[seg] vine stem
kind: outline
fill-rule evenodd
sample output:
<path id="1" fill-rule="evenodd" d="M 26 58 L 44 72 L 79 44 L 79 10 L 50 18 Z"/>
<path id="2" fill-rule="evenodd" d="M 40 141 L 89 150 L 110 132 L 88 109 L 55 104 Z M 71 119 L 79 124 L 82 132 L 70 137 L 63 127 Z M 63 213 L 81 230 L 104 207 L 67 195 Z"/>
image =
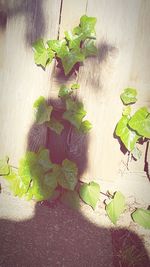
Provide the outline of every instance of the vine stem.
<path id="1" fill-rule="evenodd" d="M 150 168 L 148 160 L 148 155 L 149 145 L 149 141 L 147 141 L 145 155 L 145 165 L 144 170 L 146 173 L 149 180 L 150 180 Z"/>

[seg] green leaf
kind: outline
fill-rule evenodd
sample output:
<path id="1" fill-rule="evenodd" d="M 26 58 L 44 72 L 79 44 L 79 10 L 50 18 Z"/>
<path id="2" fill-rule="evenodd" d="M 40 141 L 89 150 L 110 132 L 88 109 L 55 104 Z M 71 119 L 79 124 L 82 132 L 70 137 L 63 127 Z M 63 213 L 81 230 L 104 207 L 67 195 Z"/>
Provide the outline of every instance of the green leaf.
<path id="1" fill-rule="evenodd" d="M 92 182 L 88 184 L 86 183 L 82 185 L 81 186 L 79 192 L 80 196 L 83 201 L 89 205 L 94 209 L 96 208 L 96 205 L 99 199 L 100 190 L 100 186 L 96 182 Z"/>
<path id="2" fill-rule="evenodd" d="M 129 116 L 122 116 L 122 117 L 119 121 L 116 127 L 116 128 L 115 132 L 118 137 L 120 137 L 121 140 L 123 144 L 124 144 L 128 151 L 132 151 L 134 148 L 137 141 L 140 137 L 140 136 L 136 134 L 136 132 L 132 130 L 128 127 L 128 123 L 130 118 Z"/>
<path id="3" fill-rule="evenodd" d="M 114 223 L 112 224 L 116 224 L 116 223 L 120 216 L 123 212 L 125 209 L 125 198 L 122 193 L 118 191 L 119 192 L 116 192 L 112 201 L 106 206 L 106 210 L 107 214 L 112 222 Z"/>
<path id="4" fill-rule="evenodd" d="M 72 33 L 74 32 L 70 31 L 66 31 L 65 34 L 66 39 L 69 41 L 69 48 L 72 49 L 80 50 L 80 45 L 82 38 L 82 34 L 78 35 Z"/>
<path id="5" fill-rule="evenodd" d="M 141 209 L 140 207 L 140 209 L 136 209 L 132 214 L 131 216 L 134 222 L 135 222 L 141 226 L 147 229 L 150 229 L 150 210 Z"/>
<path id="6" fill-rule="evenodd" d="M 85 134 L 89 132 L 92 127 L 92 124 L 87 120 L 86 120 L 81 123 L 79 131 Z"/>
<path id="7" fill-rule="evenodd" d="M 128 123 L 130 127 L 134 130 L 140 135 L 147 138 L 150 138 L 150 114 L 147 109 L 146 107 L 143 107 L 138 110 L 137 110 Z"/>
<path id="8" fill-rule="evenodd" d="M 51 113 L 53 109 L 53 107 L 52 106 L 48 106 L 48 105 L 44 97 L 40 96 L 34 103 L 33 107 L 35 108 L 36 112 L 35 117 L 36 115 L 36 123 L 39 124 L 44 124 L 42 123 L 46 122 L 50 120 Z"/>
<path id="9" fill-rule="evenodd" d="M 55 53 L 56 51 L 57 56 L 61 58 L 62 57 L 63 57 L 68 54 L 69 50 L 66 44 L 67 44 L 66 41 L 67 40 L 50 40 L 48 41 L 47 42 L 47 43 L 50 49 L 54 51 Z"/>
<path id="10" fill-rule="evenodd" d="M 44 43 L 42 39 L 37 40 L 33 45 L 34 53 L 34 59 L 36 64 L 39 65 L 43 65 L 41 66 L 46 67 L 47 61 L 52 61 L 53 58 L 55 54 L 51 51 L 46 49 Z"/>
<path id="11" fill-rule="evenodd" d="M 122 101 L 125 105 L 130 104 L 132 104 L 136 102 L 137 100 L 136 95 L 137 97 L 137 93 L 136 89 L 130 88 L 127 88 L 123 90 L 125 91 L 120 95 L 120 97 Z"/>
<path id="12" fill-rule="evenodd" d="M 38 151 L 37 158 L 37 164 L 39 164 L 42 168 L 44 172 L 46 172 L 54 167 L 53 166 L 53 165 L 49 158 L 49 150 L 47 149 L 42 148 Z"/>
<path id="13" fill-rule="evenodd" d="M 84 53 L 85 58 L 89 57 L 90 56 L 96 56 L 98 51 L 97 50 L 96 45 L 95 47 L 95 42 L 92 40 L 86 40 L 84 43 L 82 50 L 83 55 Z"/>
<path id="14" fill-rule="evenodd" d="M 10 171 L 10 168 L 8 163 L 9 161 L 9 159 L 6 155 L 5 159 L 0 159 L 0 176 L 3 175 L 8 175 Z"/>
<path id="15" fill-rule="evenodd" d="M 131 113 L 131 106 L 128 106 L 124 107 L 122 114 L 123 115 L 125 116 L 129 116 Z"/>
<path id="16" fill-rule="evenodd" d="M 70 89 L 65 86 L 67 85 L 61 85 L 58 96 L 62 98 L 64 98 L 70 95 L 73 91 Z"/>
<path id="17" fill-rule="evenodd" d="M 91 38 L 95 39 L 96 35 L 95 31 L 95 27 L 96 21 L 97 21 L 95 17 L 89 17 L 85 15 L 83 15 L 80 19 L 80 25 L 78 27 L 74 28 L 73 33 L 76 34 L 83 34 L 82 39 L 83 40 L 85 40 L 87 38 Z"/>
<path id="18" fill-rule="evenodd" d="M 67 111 L 64 112 L 63 117 L 63 118 L 67 120 L 78 129 L 80 128 L 82 121 L 82 120 L 85 116 L 86 115 L 86 111 L 85 111 L 82 103 L 73 101 L 72 99 L 67 99 L 66 102 L 66 107 Z"/>
<path id="19" fill-rule="evenodd" d="M 5 179 L 9 182 L 10 188 L 10 189 L 15 196 L 21 197 L 25 196 L 25 195 L 27 192 L 30 185 L 30 183 L 31 179 L 29 177 L 28 181 L 26 177 L 26 179 L 22 179 L 22 178 L 18 173 L 11 170 L 10 171 L 10 172 L 8 176 L 5 176 Z"/>
<path id="20" fill-rule="evenodd" d="M 21 178 L 22 182 L 25 184 L 29 185 L 30 181 L 36 177 L 37 177 L 39 170 L 37 167 L 37 157 L 36 153 L 28 151 L 22 159 L 20 160 L 19 165 L 18 173 Z"/>
<path id="21" fill-rule="evenodd" d="M 63 123 L 62 125 L 59 121 L 52 117 L 49 123 L 48 121 L 47 124 L 46 124 L 48 128 L 49 128 L 57 134 L 60 135 L 64 128 Z"/>
<path id="22" fill-rule="evenodd" d="M 76 83 L 75 83 L 71 85 L 71 89 L 75 90 L 73 89 L 79 89 L 80 87 L 80 85 Z"/>
<path id="23" fill-rule="evenodd" d="M 77 167 L 75 163 L 67 159 L 65 159 L 62 163 L 61 174 L 58 178 L 58 182 L 60 186 L 61 185 L 64 188 L 70 190 L 74 190 L 75 187 L 77 183 L 77 177 L 78 171 Z"/>
<path id="24" fill-rule="evenodd" d="M 69 51 L 68 54 L 67 54 L 63 57 L 61 58 L 64 71 L 65 75 L 68 75 L 76 63 L 84 61 L 85 57 L 84 56 L 80 51 L 72 49 L 72 50 Z"/>

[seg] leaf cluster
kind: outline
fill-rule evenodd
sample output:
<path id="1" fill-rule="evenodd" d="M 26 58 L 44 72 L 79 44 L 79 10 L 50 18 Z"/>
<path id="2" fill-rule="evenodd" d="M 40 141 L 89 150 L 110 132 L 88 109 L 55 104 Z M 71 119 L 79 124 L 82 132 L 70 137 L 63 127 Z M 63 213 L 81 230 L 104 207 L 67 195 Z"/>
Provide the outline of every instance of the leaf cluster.
<path id="1" fill-rule="evenodd" d="M 33 44 L 34 56 L 34 60 L 37 65 L 40 65 L 45 68 L 47 65 L 51 63 L 54 58 L 59 61 L 60 61 L 64 71 L 64 75 L 68 75 L 77 63 L 85 61 L 83 60 L 90 56 L 95 56 L 97 53 L 97 49 L 95 45 L 96 34 L 95 31 L 96 18 L 83 15 L 80 19 L 80 25 L 69 31 L 65 31 L 65 38 L 61 40 L 48 40 L 45 46 L 43 39 L 39 39 Z"/>
<path id="2" fill-rule="evenodd" d="M 121 119 L 119 121 L 117 124 L 115 131 L 116 136 L 119 137 L 119 138 L 126 148 L 132 154 L 135 159 L 139 158 L 141 154 L 139 150 L 136 145 L 140 140 L 147 141 L 150 137 L 150 113 L 147 108 L 148 107 L 142 107 L 137 110 L 132 116 L 131 113 L 131 105 L 135 103 L 137 100 L 136 95 L 137 97 L 137 93 L 136 89 L 130 88 L 126 88 L 120 96 L 123 103 L 125 107 L 124 107 Z"/>
<path id="3" fill-rule="evenodd" d="M 61 133 L 64 128 L 63 124 L 63 120 L 67 120 L 70 124 L 74 126 L 76 130 L 77 130 L 81 133 L 85 134 L 92 128 L 92 124 L 87 120 L 83 120 L 87 113 L 84 108 L 83 103 L 77 101 L 71 97 L 73 91 L 79 88 L 79 84 L 72 84 L 70 88 L 69 89 L 66 85 L 62 85 L 60 88 L 58 95 L 61 99 L 62 101 L 65 105 L 65 110 L 62 115 L 61 121 L 58 120 L 54 117 L 53 112 L 53 106 L 48 104 L 43 96 L 39 97 L 35 102 L 33 106 L 35 110 L 35 120 L 37 124 L 43 124 L 43 123 L 49 128 L 57 134 L 61 134 Z"/>

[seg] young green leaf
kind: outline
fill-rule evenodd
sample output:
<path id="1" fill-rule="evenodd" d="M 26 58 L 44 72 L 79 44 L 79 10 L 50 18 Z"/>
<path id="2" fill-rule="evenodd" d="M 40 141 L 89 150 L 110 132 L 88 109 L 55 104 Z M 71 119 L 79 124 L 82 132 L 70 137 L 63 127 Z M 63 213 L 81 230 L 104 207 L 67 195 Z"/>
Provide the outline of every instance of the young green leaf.
<path id="1" fill-rule="evenodd" d="M 10 170 L 9 163 L 8 165 L 9 158 L 7 157 L 3 158 L 5 159 L 0 159 L 0 176 L 3 175 L 8 175 Z"/>
<path id="2" fill-rule="evenodd" d="M 100 185 L 93 181 L 89 184 L 85 183 L 82 185 L 81 186 L 79 192 L 81 198 L 86 204 L 90 205 L 94 210 L 96 207 L 96 205 L 99 199 L 100 189 Z"/>
<path id="3" fill-rule="evenodd" d="M 37 40 L 33 45 L 34 53 L 34 58 L 35 62 L 37 65 L 41 65 L 45 68 L 48 61 L 50 61 L 50 63 L 55 55 L 54 52 L 46 49 L 44 43 L 42 39 Z"/>
<path id="4" fill-rule="evenodd" d="M 41 169 L 37 168 L 37 157 L 36 153 L 28 151 L 22 159 L 20 160 L 19 165 L 18 173 L 21 178 L 22 182 L 27 185 L 29 185 L 30 181 L 36 177 L 38 176 L 38 172 L 40 172 L 40 170 Z"/>
<path id="5" fill-rule="evenodd" d="M 140 135 L 147 138 L 150 138 L 150 114 L 147 109 L 146 107 L 141 107 L 143 108 L 138 109 L 135 113 L 131 118 L 128 123 L 128 125 Z"/>
<path id="6" fill-rule="evenodd" d="M 68 54 L 64 55 L 66 56 L 61 57 L 63 67 L 65 75 L 68 75 L 76 63 L 83 62 L 85 58 L 83 54 L 80 51 L 80 50 L 73 49 L 69 51 Z"/>
<path id="7" fill-rule="evenodd" d="M 37 164 L 41 165 L 39 166 L 42 167 L 43 171 L 46 172 L 49 170 L 51 170 L 53 167 L 53 165 L 49 158 L 49 150 L 47 149 L 42 148 L 38 151 L 37 158 Z"/>
<path id="8" fill-rule="evenodd" d="M 120 216 L 123 212 L 125 209 L 125 198 L 122 193 L 118 191 L 119 192 L 116 192 L 112 201 L 107 205 L 106 206 L 106 211 L 108 216 L 113 223 L 113 224 L 117 224 L 116 223 Z"/>
<path id="9" fill-rule="evenodd" d="M 80 25 L 73 30 L 74 34 L 80 35 L 78 34 L 83 34 L 82 38 L 83 42 L 86 38 L 91 38 L 95 39 L 96 35 L 95 31 L 95 27 L 96 21 L 97 21 L 95 17 L 89 17 L 85 15 L 83 15 L 80 19 Z"/>
<path id="10" fill-rule="evenodd" d="M 82 38 L 81 39 L 82 35 L 83 34 L 77 35 L 72 33 L 74 32 L 70 31 L 66 31 L 65 34 L 65 36 L 69 43 L 69 48 L 72 49 L 80 50 L 80 45 Z"/>
<path id="11" fill-rule="evenodd" d="M 131 106 L 129 105 L 127 106 L 125 106 L 123 110 L 122 115 L 127 116 L 129 116 L 131 113 Z"/>
<path id="12" fill-rule="evenodd" d="M 50 49 L 54 51 L 55 52 L 57 57 L 61 58 L 68 54 L 69 50 L 67 46 L 67 44 L 66 40 L 50 40 L 48 41 L 47 42 L 47 43 Z"/>
<path id="13" fill-rule="evenodd" d="M 128 151 L 132 151 L 134 148 L 137 141 L 140 137 L 136 132 L 132 130 L 128 127 L 128 123 L 130 118 L 129 116 L 122 116 L 122 117 L 119 121 L 116 127 L 115 132 L 118 137 L 120 137 L 121 140 L 123 144 L 124 144 Z"/>
<path id="14" fill-rule="evenodd" d="M 80 126 L 79 131 L 85 134 L 89 132 L 92 127 L 92 124 L 87 120 L 86 120 L 82 122 Z"/>
<path id="15" fill-rule="evenodd" d="M 79 89 L 80 87 L 80 85 L 76 83 L 75 83 L 71 85 L 71 89 L 75 90 L 73 89 Z"/>
<path id="16" fill-rule="evenodd" d="M 53 109 L 53 107 L 48 105 L 44 97 L 40 96 L 34 103 L 33 107 L 34 107 L 36 111 L 35 115 L 36 119 L 36 123 L 39 124 L 44 124 L 42 123 L 46 122 L 50 120 L 51 113 Z"/>
<path id="17" fill-rule="evenodd" d="M 27 178 L 23 179 L 22 178 L 18 173 L 19 172 L 15 172 L 11 170 L 10 171 L 9 175 L 5 176 L 5 179 L 9 182 L 10 188 L 10 189 L 15 196 L 21 197 L 25 196 L 25 195 L 27 192 L 30 185 L 31 178 L 30 180 L 29 176 L 27 180 Z"/>
<path id="18" fill-rule="evenodd" d="M 136 209 L 132 214 L 131 216 L 134 222 L 135 222 L 141 226 L 147 229 L 150 229 L 150 210 L 141 209 L 140 207 L 140 209 Z"/>
<path id="19" fill-rule="evenodd" d="M 80 126 L 81 126 L 82 120 L 85 116 L 86 115 L 86 111 L 84 109 L 83 104 L 79 102 L 75 102 L 75 101 L 71 99 L 67 99 L 66 102 L 66 109 L 68 109 L 64 112 L 63 117 L 63 118 L 67 120 L 79 130 Z"/>
<path id="20" fill-rule="evenodd" d="M 52 117 L 49 123 L 48 121 L 46 124 L 48 128 L 49 128 L 57 134 L 60 135 L 64 128 L 63 124 L 59 122 L 59 121 Z"/>
<path id="21" fill-rule="evenodd" d="M 62 98 L 68 97 L 73 91 L 69 88 L 65 86 L 67 85 L 61 85 L 58 96 Z"/>
<path id="22" fill-rule="evenodd" d="M 126 105 L 135 103 L 137 100 L 136 95 L 137 97 L 137 93 L 136 89 L 131 88 L 128 88 L 124 89 L 124 91 L 120 96 L 121 99 L 124 104 Z"/>
<path id="23" fill-rule="evenodd" d="M 61 174 L 58 178 L 58 182 L 60 186 L 61 185 L 64 189 L 65 188 L 69 190 L 74 190 L 77 183 L 77 177 L 78 171 L 77 167 L 75 163 L 67 159 L 65 159 L 62 163 Z"/>
<path id="24" fill-rule="evenodd" d="M 92 40 L 86 40 L 84 43 L 82 50 L 83 55 L 84 53 L 85 58 L 92 56 L 96 56 L 98 51 L 97 50 L 96 45 L 95 47 L 95 42 Z"/>

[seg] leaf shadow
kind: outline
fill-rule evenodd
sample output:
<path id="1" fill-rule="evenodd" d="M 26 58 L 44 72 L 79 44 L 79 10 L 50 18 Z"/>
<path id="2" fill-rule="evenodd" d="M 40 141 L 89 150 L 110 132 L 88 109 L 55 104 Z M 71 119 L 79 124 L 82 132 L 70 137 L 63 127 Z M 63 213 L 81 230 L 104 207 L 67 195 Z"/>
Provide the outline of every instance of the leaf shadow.
<path id="1" fill-rule="evenodd" d="M 16 0 L 14 1 L 7 0 L 3 1 L 0 1 L 0 29 L 5 29 L 7 25 L 7 21 L 10 20 L 15 17 L 24 16 L 25 20 L 26 28 L 25 38 L 27 45 L 31 46 L 35 40 L 40 38 L 40 37 L 44 36 L 46 28 L 46 20 L 44 16 L 43 9 L 43 5 L 44 1 L 42 0 L 31 0 L 33 1 L 28 0 L 24 1 L 25 0 Z"/>

